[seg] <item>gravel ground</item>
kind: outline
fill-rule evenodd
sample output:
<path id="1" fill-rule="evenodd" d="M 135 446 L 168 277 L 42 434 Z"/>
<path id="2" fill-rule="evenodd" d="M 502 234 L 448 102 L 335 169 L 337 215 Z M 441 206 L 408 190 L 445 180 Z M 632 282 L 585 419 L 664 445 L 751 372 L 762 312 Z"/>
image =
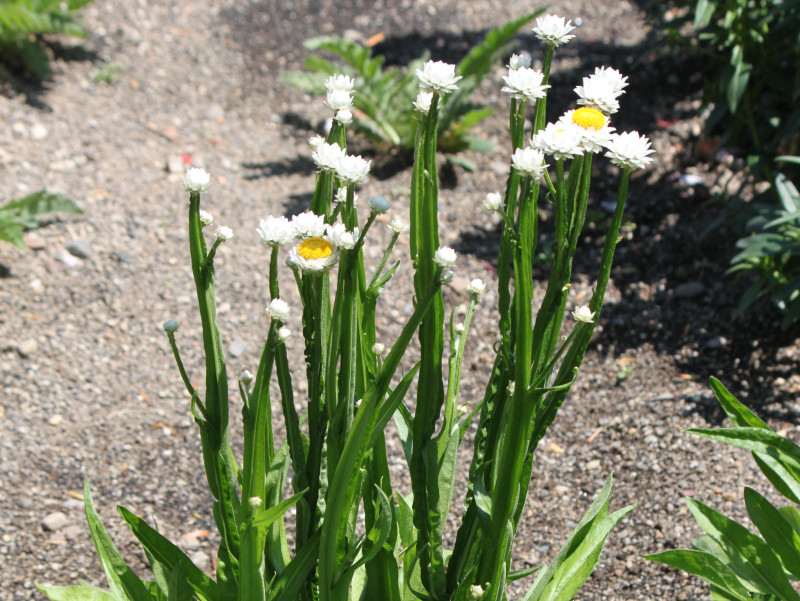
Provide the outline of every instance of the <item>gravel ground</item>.
<path id="1" fill-rule="evenodd" d="M 101 517 L 126 558 L 143 574 L 145 561 L 113 508 L 119 503 L 156 522 L 209 572 L 216 540 L 189 404 L 159 325 L 171 317 L 180 322 L 179 342 L 190 374 L 200 374 L 201 344 L 188 259 L 184 194 L 179 183 L 186 159 L 211 171 L 214 182 L 204 206 L 238 235 L 218 253 L 219 320 L 232 371 L 255 366 L 265 319 L 267 254 L 254 233 L 258 220 L 269 214 L 292 214 L 306 208 L 314 186 L 306 140 L 326 114 L 320 102 L 281 84 L 280 75 L 300 64 L 306 36 L 344 32 L 358 38 L 384 32 L 389 60 L 427 45 L 435 58 L 457 59 L 485 30 L 531 9 L 518 1 L 386 0 L 375 3 L 168 0 L 98 0 L 83 12 L 90 37 L 78 48 L 63 48 L 55 62 L 55 79 L 42 88 L 9 75 L 0 95 L 2 200 L 44 188 L 72 197 L 86 212 L 81 218 L 59 220 L 27 235 L 28 251 L 0 244 L 0 598 L 43 599 L 34 583 L 103 582 L 82 515 L 81 486 L 88 476 Z M 636 127 L 653 137 L 658 164 L 632 180 L 626 240 L 620 245 L 601 325 L 578 381 L 537 455 L 529 503 L 516 548 L 518 568 L 551 559 L 609 473 L 615 472 L 614 508 L 637 501 L 638 507 L 611 536 L 599 566 L 577 598 L 588 600 L 696 599 L 708 594 L 694 578 L 644 561 L 640 555 L 687 544 L 699 533 L 682 500 L 690 494 L 742 520 L 742 485 L 767 489 L 747 455 L 681 434 L 684 428 L 723 423 L 705 383 L 709 374 L 718 376 L 783 434 L 798 439 L 795 368 L 800 341 L 777 328 L 778 319 L 767 305 L 742 320 L 731 319 L 740 288 L 723 276 L 730 240 L 725 229 L 701 235 L 721 209 L 710 201 L 732 167 L 703 161 L 696 153 L 699 80 L 672 72 L 674 62 L 656 59 L 645 36 L 644 15 L 636 3 L 621 0 L 609 6 L 574 0 L 551 3 L 553 12 L 582 20 L 578 40 L 561 52 L 554 73 L 556 112 L 565 108 L 580 77 L 598 64 L 609 64 L 632 76 L 617 128 Z M 485 193 L 501 188 L 506 174 L 503 108 L 480 131 L 502 144 L 496 152 L 469 156 L 480 168 L 474 174 L 458 170 L 441 192 L 442 238 L 461 253 L 457 279 L 446 293 L 446 306 L 464 311 L 468 276 L 493 282 L 499 228 L 480 205 Z M 616 196 L 614 171 L 599 169 L 592 201 L 599 217 L 589 226 L 575 271 L 574 302 L 589 298 L 607 220 L 601 206 Z M 496 326 L 491 292 L 474 320 L 474 341 L 464 367 L 463 399 L 477 401 L 487 378 Z M 410 311 L 411 269 L 404 265 L 385 293 L 380 320 L 381 337 L 390 342 Z M 407 218 L 409 170 L 364 184 L 362 199 L 378 193 L 392 200 L 392 214 Z M 502 108 L 499 66 L 479 92 L 480 100 Z M 408 489 L 400 446 L 394 438 L 391 465 L 401 490 Z M 366 260 L 374 264 L 389 233 L 379 228 Z M 109 85 L 93 81 L 113 63 L 119 66 L 119 80 Z M 295 339 L 289 346 L 300 370 L 302 353 Z M 522 36 L 523 45 L 536 52 L 531 36 Z M 407 237 L 401 237 L 399 252 L 407 254 Z"/>

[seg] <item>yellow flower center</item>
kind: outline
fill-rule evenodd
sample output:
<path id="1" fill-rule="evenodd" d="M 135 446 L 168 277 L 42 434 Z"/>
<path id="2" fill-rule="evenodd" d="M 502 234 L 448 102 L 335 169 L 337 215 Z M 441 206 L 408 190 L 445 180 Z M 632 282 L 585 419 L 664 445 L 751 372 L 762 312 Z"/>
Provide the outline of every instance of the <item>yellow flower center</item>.
<path id="1" fill-rule="evenodd" d="M 331 243 L 321 238 L 312 237 L 300 243 L 298 248 L 298 252 L 305 260 L 315 260 L 327 258 L 333 253 L 333 247 Z"/>
<path id="2" fill-rule="evenodd" d="M 579 126 L 585 129 L 592 128 L 598 131 L 606 125 L 606 118 L 604 114 L 597 109 L 589 107 L 582 107 L 575 110 L 572 116 L 572 121 Z"/>

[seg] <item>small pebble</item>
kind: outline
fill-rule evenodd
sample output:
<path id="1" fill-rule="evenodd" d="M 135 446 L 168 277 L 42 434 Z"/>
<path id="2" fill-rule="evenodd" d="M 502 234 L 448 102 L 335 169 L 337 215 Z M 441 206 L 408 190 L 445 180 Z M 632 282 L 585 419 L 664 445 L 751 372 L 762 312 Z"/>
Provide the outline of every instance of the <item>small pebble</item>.
<path id="1" fill-rule="evenodd" d="M 20 355 L 24 357 L 28 357 L 34 354 L 38 349 L 38 344 L 36 340 L 32 338 L 29 338 L 22 341 L 18 344 L 17 349 Z"/>
<path id="2" fill-rule="evenodd" d="M 35 123 L 31 128 L 30 133 L 32 139 L 37 140 L 42 140 L 48 137 L 49 133 L 48 129 L 43 125 L 39 123 Z"/>
<path id="3" fill-rule="evenodd" d="M 707 349 L 714 349 L 723 348 L 728 345 L 728 340 L 722 336 L 718 336 L 707 341 L 705 345 Z"/>
<path id="4" fill-rule="evenodd" d="M 54 532 L 68 526 L 71 522 L 67 515 L 62 512 L 54 512 L 47 515 L 42 521 L 42 527 L 47 531 Z"/>
<path id="5" fill-rule="evenodd" d="M 29 286 L 32 292 L 36 294 L 40 294 L 44 292 L 45 288 L 44 285 L 40 279 L 36 278 L 29 282 Z"/>
<path id="6" fill-rule="evenodd" d="M 706 289 L 702 283 L 692 281 L 694 282 L 689 282 L 679 285 L 675 290 L 675 296 L 679 298 L 692 298 L 700 295 L 704 293 Z"/>
<path id="7" fill-rule="evenodd" d="M 55 426 L 60 425 L 63 421 L 63 416 L 60 414 L 54 414 L 48 419 L 48 423 L 53 426 Z"/>
<path id="8" fill-rule="evenodd" d="M 230 357 L 237 358 L 244 354 L 247 348 L 247 343 L 237 339 L 232 342 L 229 346 L 228 350 Z"/>
<path id="9" fill-rule="evenodd" d="M 46 242 L 44 238 L 37 233 L 32 231 L 28 231 L 23 234 L 23 241 L 28 248 L 35 251 L 42 250 L 46 248 Z"/>
<path id="10" fill-rule="evenodd" d="M 172 155 L 167 157 L 165 165 L 165 168 L 168 173 L 176 173 L 181 174 L 186 171 L 186 166 L 183 159 L 180 155 Z"/>
<path id="11" fill-rule="evenodd" d="M 84 259 L 88 258 L 92 252 L 91 246 L 83 239 L 76 239 L 66 245 L 66 248 L 69 253 L 77 258 Z"/>

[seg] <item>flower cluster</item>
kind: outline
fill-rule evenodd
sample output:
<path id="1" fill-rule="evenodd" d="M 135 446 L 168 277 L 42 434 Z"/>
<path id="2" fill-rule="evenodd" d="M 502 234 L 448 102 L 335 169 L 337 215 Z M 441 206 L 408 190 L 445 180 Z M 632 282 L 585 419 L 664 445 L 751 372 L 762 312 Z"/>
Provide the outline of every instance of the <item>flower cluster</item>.
<path id="1" fill-rule="evenodd" d="M 353 102 L 352 96 L 355 83 L 353 79 L 345 75 L 333 75 L 326 80 L 327 97 L 324 104 L 333 111 L 335 120 L 344 125 L 351 123 L 353 118 L 352 110 Z"/>
<path id="2" fill-rule="evenodd" d="M 598 67 L 592 75 L 583 78 L 583 85 L 575 87 L 575 92 L 579 96 L 578 105 L 593 107 L 606 114 L 616 113 L 619 109 L 619 103 L 618 99 L 624 92 L 624 88 L 628 85 L 626 77 L 622 76 L 616 69 L 605 67 Z"/>
<path id="3" fill-rule="evenodd" d="M 313 149 L 312 158 L 320 171 L 333 171 L 344 185 L 353 185 L 364 180 L 370 171 L 371 162 L 364 159 L 360 156 L 347 155 L 345 151 L 336 143 L 319 142 L 313 137 L 310 143 Z"/>

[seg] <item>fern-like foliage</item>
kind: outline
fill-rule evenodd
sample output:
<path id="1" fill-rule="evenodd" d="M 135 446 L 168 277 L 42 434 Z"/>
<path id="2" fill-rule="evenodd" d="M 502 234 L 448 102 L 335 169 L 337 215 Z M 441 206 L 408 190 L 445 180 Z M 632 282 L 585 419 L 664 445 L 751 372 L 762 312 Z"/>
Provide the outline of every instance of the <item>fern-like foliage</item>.
<path id="1" fill-rule="evenodd" d="M 60 34 L 83 38 L 87 35 L 77 18 L 77 12 L 93 0 L 70 0 L 66 2 L 57 0 L 4 0 L 0 5 L 0 60 L 17 67 L 21 67 L 33 73 L 42 80 L 50 75 L 50 59 L 43 42 L 45 36 L 49 34 Z"/>

